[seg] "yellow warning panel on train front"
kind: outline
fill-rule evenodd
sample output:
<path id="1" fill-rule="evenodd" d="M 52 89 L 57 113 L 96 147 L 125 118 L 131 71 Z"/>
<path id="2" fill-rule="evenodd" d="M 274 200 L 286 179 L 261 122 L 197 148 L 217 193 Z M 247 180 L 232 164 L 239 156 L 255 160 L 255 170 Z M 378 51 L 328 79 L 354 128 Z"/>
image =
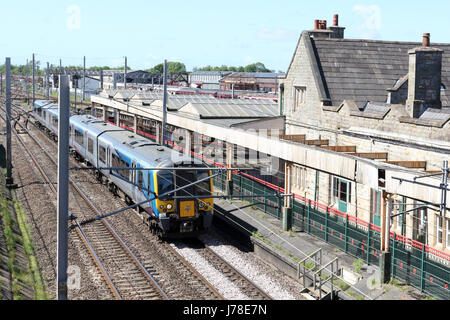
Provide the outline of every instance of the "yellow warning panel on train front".
<path id="1" fill-rule="evenodd" d="M 195 202 L 193 201 L 185 201 L 180 203 L 180 217 L 183 218 L 190 217 L 194 217 L 195 215 Z"/>

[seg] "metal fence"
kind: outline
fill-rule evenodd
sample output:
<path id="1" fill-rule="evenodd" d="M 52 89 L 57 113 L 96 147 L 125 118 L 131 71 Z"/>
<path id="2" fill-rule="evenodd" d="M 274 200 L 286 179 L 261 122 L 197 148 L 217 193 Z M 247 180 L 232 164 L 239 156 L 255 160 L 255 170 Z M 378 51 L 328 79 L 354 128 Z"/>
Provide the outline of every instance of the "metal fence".
<path id="1" fill-rule="evenodd" d="M 292 225 L 318 238 L 363 261 L 369 265 L 379 265 L 380 247 L 380 228 L 365 221 L 343 213 L 329 207 L 296 195 L 292 202 Z M 392 259 L 391 276 L 419 289 L 423 292 L 439 299 L 450 299 L 450 292 L 448 286 L 450 279 L 450 257 L 429 247 L 401 236 L 391 234 Z M 271 194 L 275 194 L 284 190 L 254 178 L 233 174 L 233 181 L 234 195 Z M 282 220 L 280 203 L 274 198 L 255 198 L 254 202 L 256 207 L 276 218 Z M 225 191 L 226 177 L 225 172 L 215 178 L 214 183 L 217 188 Z"/>

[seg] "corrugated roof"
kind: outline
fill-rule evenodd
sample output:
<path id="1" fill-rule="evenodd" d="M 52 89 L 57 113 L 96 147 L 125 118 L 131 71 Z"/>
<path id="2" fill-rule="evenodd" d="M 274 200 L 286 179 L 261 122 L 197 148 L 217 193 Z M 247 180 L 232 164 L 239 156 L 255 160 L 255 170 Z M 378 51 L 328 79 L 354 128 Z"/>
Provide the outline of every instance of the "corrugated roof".
<path id="1" fill-rule="evenodd" d="M 208 118 L 225 118 L 230 119 L 245 118 L 249 119 L 269 117 L 277 116 L 279 112 L 277 106 L 265 105 L 260 105 L 256 106 L 252 105 L 243 105 L 220 103 L 222 104 L 212 103 L 189 103 L 189 104 L 179 109 L 179 112 L 183 112 L 196 115 L 203 119 Z"/>

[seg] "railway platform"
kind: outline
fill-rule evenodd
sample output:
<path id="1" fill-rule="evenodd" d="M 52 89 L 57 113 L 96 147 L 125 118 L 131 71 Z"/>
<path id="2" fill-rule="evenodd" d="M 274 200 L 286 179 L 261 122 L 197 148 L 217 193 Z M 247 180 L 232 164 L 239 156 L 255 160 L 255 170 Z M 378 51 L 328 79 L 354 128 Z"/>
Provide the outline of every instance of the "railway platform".
<path id="1" fill-rule="evenodd" d="M 216 200 L 215 220 L 219 223 L 225 223 L 236 232 L 235 236 L 248 237 L 261 259 L 275 266 L 277 270 L 289 271 L 293 274 L 292 278 L 298 281 L 303 281 L 297 278 L 295 266 L 307 256 L 320 250 L 322 259 L 322 265 L 326 265 L 337 258 L 339 266 L 338 278 L 343 279 L 340 286 L 335 285 L 334 289 L 338 294 L 339 299 L 350 300 L 421 300 L 431 298 L 422 294 L 416 289 L 393 280 L 388 284 L 380 284 L 379 267 L 368 265 L 362 261 L 311 235 L 301 231 L 293 231 L 287 232 L 283 231 L 282 221 L 252 206 L 247 202 L 236 200 Z M 278 262 L 282 260 L 290 266 L 291 271 Z M 264 250 L 258 249 L 263 246 Z"/>

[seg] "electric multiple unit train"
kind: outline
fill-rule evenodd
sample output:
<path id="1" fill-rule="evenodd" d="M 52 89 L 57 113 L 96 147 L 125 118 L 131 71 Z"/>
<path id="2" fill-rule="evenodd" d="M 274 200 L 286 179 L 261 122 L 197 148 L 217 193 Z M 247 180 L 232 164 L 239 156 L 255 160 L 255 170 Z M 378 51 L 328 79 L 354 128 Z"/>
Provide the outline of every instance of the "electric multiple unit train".
<path id="1" fill-rule="evenodd" d="M 205 232 L 210 228 L 213 218 L 213 181 L 211 171 L 201 162 L 192 158 L 180 155 L 175 151 L 155 143 L 150 140 L 115 126 L 89 115 L 75 115 L 70 117 L 70 145 L 72 153 L 80 160 L 85 161 L 95 168 L 99 179 L 106 177 L 111 191 L 115 192 L 122 191 L 129 202 L 139 203 L 151 200 L 140 206 L 139 210 L 147 213 L 146 219 L 152 232 L 166 238 L 174 238 L 193 237 Z M 33 113 L 37 121 L 38 126 L 46 128 L 49 133 L 56 138 L 58 131 L 58 106 L 49 101 L 35 101 Z"/>

